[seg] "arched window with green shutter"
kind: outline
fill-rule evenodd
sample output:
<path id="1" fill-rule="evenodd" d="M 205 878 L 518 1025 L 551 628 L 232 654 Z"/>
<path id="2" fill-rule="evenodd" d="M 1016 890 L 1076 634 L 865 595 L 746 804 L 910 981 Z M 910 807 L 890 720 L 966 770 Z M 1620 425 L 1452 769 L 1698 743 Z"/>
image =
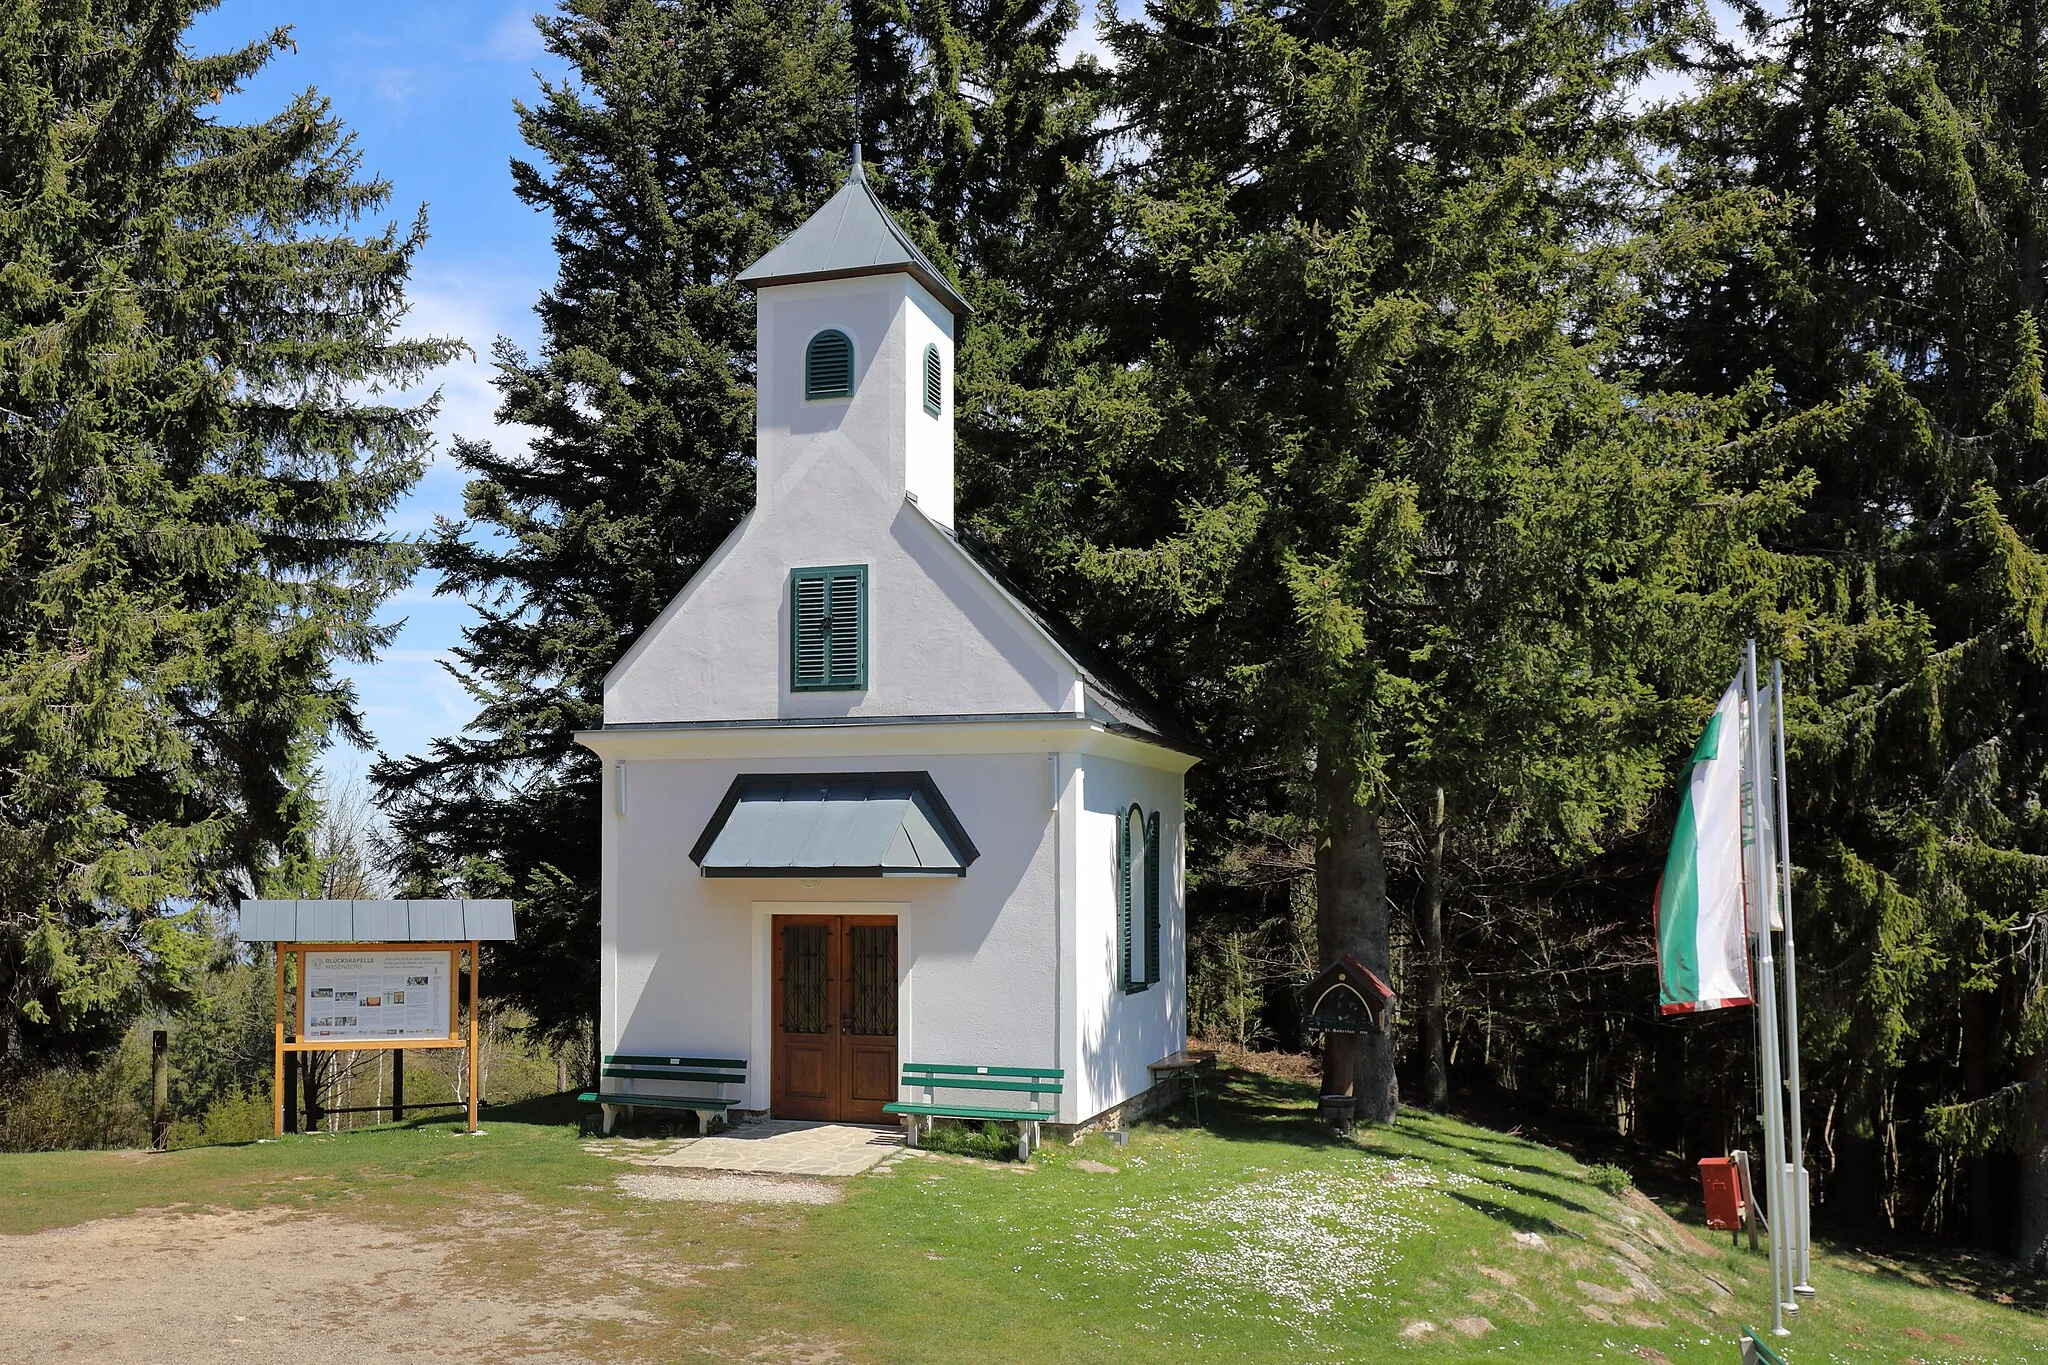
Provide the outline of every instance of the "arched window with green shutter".
<path id="1" fill-rule="evenodd" d="M 867 686 L 867 568 L 863 565 L 792 569 L 790 588 L 791 645 L 791 691 L 861 690 Z"/>
<path id="2" fill-rule="evenodd" d="M 1118 840 L 1118 899 L 1120 986 L 1125 993 L 1141 991 L 1158 978 L 1156 968 L 1157 914 L 1147 909 L 1147 889 L 1157 878 L 1148 874 L 1148 836 L 1145 815 L 1135 803 L 1119 815 Z"/>
<path id="3" fill-rule="evenodd" d="M 923 358 L 924 410 L 930 416 L 937 417 L 941 415 L 943 395 L 943 364 L 938 348 L 934 345 L 928 345 L 925 349 Z"/>
<path id="4" fill-rule="evenodd" d="M 1160 814 L 1155 811 L 1146 822 L 1144 844 L 1144 899 L 1143 936 L 1144 981 L 1149 984 L 1160 981 L 1161 935 L 1161 833 Z"/>
<path id="5" fill-rule="evenodd" d="M 807 400 L 848 398 L 853 392 L 854 357 L 853 345 L 847 334 L 835 329 L 827 329 L 815 335 L 807 345 L 805 363 L 805 396 Z"/>

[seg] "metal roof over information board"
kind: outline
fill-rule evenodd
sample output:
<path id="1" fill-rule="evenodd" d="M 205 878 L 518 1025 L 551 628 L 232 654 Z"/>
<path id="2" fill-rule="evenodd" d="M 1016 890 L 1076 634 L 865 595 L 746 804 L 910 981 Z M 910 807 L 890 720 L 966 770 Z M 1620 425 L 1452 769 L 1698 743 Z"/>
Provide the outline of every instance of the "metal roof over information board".
<path id="1" fill-rule="evenodd" d="M 927 772 L 743 774 L 736 778 L 691 852 L 705 876 L 962 876 L 979 853 Z"/>
<path id="2" fill-rule="evenodd" d="M 242 940 L 310 943 L 506 941 L 514 938 L 514 902 L 508 899 L 351 900 L 343 899 L 250 899 L 240 905 L 238 934 Z"/>

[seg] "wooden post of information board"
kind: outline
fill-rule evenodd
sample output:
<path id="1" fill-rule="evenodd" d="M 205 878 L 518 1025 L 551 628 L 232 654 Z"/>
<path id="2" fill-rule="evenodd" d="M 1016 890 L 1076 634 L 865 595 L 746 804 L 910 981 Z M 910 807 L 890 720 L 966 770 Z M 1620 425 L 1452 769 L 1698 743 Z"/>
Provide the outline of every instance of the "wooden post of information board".
<path id="1" fill-rule="evenodd" d="M 274 951 L 276 971 L 274 1018 L 275 1028 L 274 1073 L 274 1136 L 282 1136 L 284 1129 L 284 1016 L 285 952 L 283 944 L 277 944 Z"/>
<path id="2" fill-rule="evenodd" d="M 468 1065 L 469 1100 L 468 1115 L 468 1132 L 477 1132 L 479 1063 L 478 1048 L 479 979 L 480 963 L 479 941 L 473 939 L 469 944 L 469 1002 Z"/>

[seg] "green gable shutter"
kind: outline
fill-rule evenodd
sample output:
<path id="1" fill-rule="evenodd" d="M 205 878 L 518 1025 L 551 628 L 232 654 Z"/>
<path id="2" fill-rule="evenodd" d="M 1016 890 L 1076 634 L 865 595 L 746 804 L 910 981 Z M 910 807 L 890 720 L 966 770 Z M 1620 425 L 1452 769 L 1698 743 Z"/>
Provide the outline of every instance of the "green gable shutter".
<path id="1" fill-rule="evenodd" d="M 860 690 L 867 686 L 867 566 L 792 569 L 790 595 L 791 629 L 791 690 Z"/>
<path id="2" fill-rule="evenodd" d="M 816 334 L 807 345 L 805 371 L 805 399 L 832 399 L 849 397 L 853 389 L 853 349 L 851 341 L 842 331 L 830 329 Z"/>
<path id="3" fill-rule="evenodd" d="M 1145 980 L 1148 984 L 1160 981 L 1161 893 L 1160 817 L 1158 812 L 1153 812 L 1145 829 L 1144 940 L 1146 945 L 1145 964 Z"/>
<path id="4" fill-rule="evenodd" d="M 924 354 L 924 409 L 930 416 L 939 417 L 942 410 L 943 388 L 943 374 L 941 357 L 936 345 L 927 345 Z"/>

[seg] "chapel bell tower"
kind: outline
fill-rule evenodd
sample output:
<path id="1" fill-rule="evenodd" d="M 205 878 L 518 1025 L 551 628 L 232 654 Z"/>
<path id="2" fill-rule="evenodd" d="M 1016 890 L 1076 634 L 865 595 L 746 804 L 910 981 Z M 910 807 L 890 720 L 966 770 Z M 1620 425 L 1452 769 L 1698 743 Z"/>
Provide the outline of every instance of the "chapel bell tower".
<path id="1" fill-rule="evenodd" d="M 924 514 L 949 529 L 954 521 L 954 344 L 957 325 L 970 307 L 879 202 L 865 176 L 857 142 L 844 186 L 792 234 L 736 278 L 757 293 L 757 509 L 765 511 L 794 494 L 821 460 L 852 461 L 878 498 L 898 503 L 909 494 Z"/>

